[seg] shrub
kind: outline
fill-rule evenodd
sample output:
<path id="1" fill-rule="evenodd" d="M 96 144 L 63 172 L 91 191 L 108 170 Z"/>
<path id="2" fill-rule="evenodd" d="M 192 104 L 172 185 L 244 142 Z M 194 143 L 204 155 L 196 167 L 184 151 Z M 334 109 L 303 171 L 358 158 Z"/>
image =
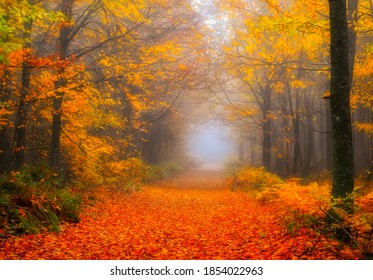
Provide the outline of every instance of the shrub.
<path id="1" fill-rule="evenodd" d="M 243 170 L 244 169 L 249 168 L 251 167 L 247 167 L 245 168 L 244 164 L 242 162 L 235 160 L 230 160 L 225 163 L 224 169 L 224 173 L 229 176 L 231 176 Z"/>
<path id="2" fill-rule="evenodd" d="M 111 162 L 105 165 L 104 171 L 103 175 L 105 184 L 116 185 L 122 189 L 126 191 L 131 191 L 136 190 L 142 186 L 145 182 L 147 175 L 147 166 L 143 163 L 141 159 L 135 158 L 129 158 L 129 159 L 113 162 Z"/>
<path id="3" fill-rule="evenodd" d="M 373 196 L 371 192 L 370 194 L 345 198 L 345 199 L 351 202 L 353 198 L 355 201 L 352 212 L 347 212 L 337 204 L 333 205 L 327 210 L 323 211 L 326 217 L 325 220 L 325 225 L 323 229 L 325 232 L 334 237 L 341 243 L 346 243 L 350 244 L 358 250 L 365 259 L 372 259 L 373 255 L 373 213 L 369 207 L 367 209 L 365 202 L 369 201 L 373 202 Z"/>
<path id="4" fill-rule="evenodd" d="M 105 171 L 103 175 L 105 179 L 105 184 L 114 185 L 126 191 L 134 191 L 140 189 L 145 183 L 149 183 L 154 181 L 161 180 L 174 176 L 181 172 L 184 169 L 177 163 L 172 161 L 168 161 L 163 163 L 159 165 L 146 165 L 141 159 L 135 158 L 130 158 L 125 160 L 115 162 L 111 162 L 106 165 Z"/>
<path id="5" fill-rule="evenodd" d="M 260 167 L 256 168 L 252 167 L 248 167 L 242 169 L 235 173 L 233 175 L 230 181 L 231 190 L 234 191 L 239 189 L 244 191 L 257 190 L 263 190 L 267 188 L 279 185 L 285 183 L 281 178 L 274 174 L 267 172 L 264 167 Z"/>
<path id="6" fill-rule="evenodd" d="M 175 176 L 184 170 L 182 166 L 177 163 L 173 161 L 168 161 L 158 165 L 152 165 L 147 167 L 147 171 L 146 180 L 147 183 L 159 180 L 162 180 Z"/>
<path id="7" fill-rule="evenodd" d="M 336 201 L 336 205 L 330 205 L 331 187 L 327 180 L 328 176 L 319 176 L 320 182 L 312 182 L 304 183 L 298 178 L 291 178 L 284 182 L 278 177 L 265 171 L 264 168 L 244 168 L 234 174 L 231 178 L 230 183 L 232 190 L 242 190 L 247 191 L 261 203 L 275 203 L 282 206 L 283 216 L 282 221 L 284 227 L 290 235 L 297 235 L 299 231 L 304 229 L 317 232 L 329 237 L 334 241 L 331 245 L 335 247 L 336 252 L 345 247 L 346 242 L 364 258 L 368 259 L 373 257 L 373 185 L 360 179 L 356 180 L 356 191 L 352 197 L 345 198 L 354 203 L 354 212 L 348 213 L 337 206 L 344 201 Z"/>
<path id="8" fill-rule="evenodd" d="M 165 178 L 165 174 L 161 166 L 153 165 L 151 165 L 147 167 L 147 172 L 145 181 L 148 183 L 164 179 Z"/>
<path id="9" fill-rule="evenodd" d="M 61 218 L 65 221 L 72 222 L 79 222 L 80 220 L 79 216 L 82 200 L 81 196 L 77 195 L 73 195 L 72 193 L 67 190 L 63 190 L 57 193 L 57 204 L 60 205 L 58 213 Z"/>
<path id="10" fill-rule="evenodd" d="M 163 174 L 165 178 L 170 177 L 172 177 L 178 174 L 183 171 L 183 169 L 180 165 L 175 162 L 171 161 L 166 161 L 160 165 L 160 167 L 163 171 Z"/>
<path id="11" fill-rule="evenodd" d="M 60 222 L 64 221 L 77 222 L 79 219 L 79 215 L 81 200 L 79 196 L 73 194 L 65 187 L 63 178 L 48 168 L 43 166 L 36 166 L 32 167 L 26 167 L 18 172 L 13 172 L 0 178 L 0 188 L 1 192 L 0 199 L 0 227 L 4 230 L 10 233 L 37 233 L 43 230 L 58 231 Z"/>

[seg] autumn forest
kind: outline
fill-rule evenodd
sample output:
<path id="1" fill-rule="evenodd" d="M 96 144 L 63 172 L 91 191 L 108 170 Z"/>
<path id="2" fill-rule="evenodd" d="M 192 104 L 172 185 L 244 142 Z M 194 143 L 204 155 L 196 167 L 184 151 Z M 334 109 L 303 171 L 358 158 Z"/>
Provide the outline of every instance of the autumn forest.
<path id="1" fill-rule="evenodd" d="M 274 259 L 292 260 L 301 259 L 373 259 L 373 0 L 87 0 L 1 0 L 0 5 L 0 259 L 85 259 L 159 260 Z"/>

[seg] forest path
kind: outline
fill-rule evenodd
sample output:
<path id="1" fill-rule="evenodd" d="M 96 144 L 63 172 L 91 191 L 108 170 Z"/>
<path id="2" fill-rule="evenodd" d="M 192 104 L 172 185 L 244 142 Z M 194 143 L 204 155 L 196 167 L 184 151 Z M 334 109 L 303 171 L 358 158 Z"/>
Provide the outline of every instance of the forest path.
<path id="1" fill-rule="evenodd" d="M 306 240 L 305 235 L 291 236 L 283 225 L 282 212 L 273 205 L 261 205 L 244 193 L 230 191 L 223 176 L 215 172 L 204 171 L 191 173 L 146 187 L 141 191 L 129 194 L 110 188 L 102 188 L 97 191 L 96 198 L 83 212 L 80 224 L 64 224 L 60 233 L 47 233 L 18 237 L 12 237 L 2 242 L 0 249 L 0 259 L 269 259 L 316 258 L 325 252 L 315 252 L 315 240 Z"/>

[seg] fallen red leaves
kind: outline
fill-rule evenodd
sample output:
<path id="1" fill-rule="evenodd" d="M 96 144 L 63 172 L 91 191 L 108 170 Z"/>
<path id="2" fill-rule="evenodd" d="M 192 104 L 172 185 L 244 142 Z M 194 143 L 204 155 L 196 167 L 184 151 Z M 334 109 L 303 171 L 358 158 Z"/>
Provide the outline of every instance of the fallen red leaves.
<path id="1" fill-rule="evenodd" d="M 0 259 L 174 259 L 319 259 L 358 258 L 353 252 L 335 252 L 335 246 L 327 239 L 309 229 L 300 229 L 294 234 L 289 234 L 283 225 L 283 210 L 275 204 L 262 205 L 244 193 L 232 192 L 223 185 L 223 180 L 201 174 L 161 183 L 162 185 L 146 187 L 143 191 L 127 194 L 108 188 L 98 189 L 96 203 L 86 208 L 79 224 L 65 224 L 59 234 L 49 233 L 24 236 L 14 236 L 0 241 Z"/>

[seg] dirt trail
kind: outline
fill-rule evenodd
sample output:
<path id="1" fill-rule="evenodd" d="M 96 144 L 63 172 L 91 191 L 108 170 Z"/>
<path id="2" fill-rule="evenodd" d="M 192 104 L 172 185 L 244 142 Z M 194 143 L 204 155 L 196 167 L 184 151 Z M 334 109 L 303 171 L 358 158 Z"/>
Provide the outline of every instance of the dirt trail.
<path id="1" fill-rule="evenodd" d="M 267 259 L 320 258 L 320 247 L 317 254 L 312 251 L 316 249 L 315 239 L 306 240 L 304 235 L 290 236 L 284 227 L 281 212 L 272 205 L 261 205 L 244 193 L 230 191 L 223 177 L 216 172 L 205 171 L 186 174 L 178 178 L 162 182 L 145 188 L 141 191 L 130 194 L 116 191 L 111 188 L 102 188 L 97 191 L 97 198 L 83 211 L 81 223 L 64 225 L 60 233 L 49 233 L 19 237 L 13 237 L 0 242 L 0 259 Z"/>

